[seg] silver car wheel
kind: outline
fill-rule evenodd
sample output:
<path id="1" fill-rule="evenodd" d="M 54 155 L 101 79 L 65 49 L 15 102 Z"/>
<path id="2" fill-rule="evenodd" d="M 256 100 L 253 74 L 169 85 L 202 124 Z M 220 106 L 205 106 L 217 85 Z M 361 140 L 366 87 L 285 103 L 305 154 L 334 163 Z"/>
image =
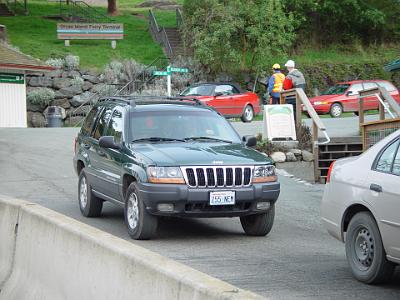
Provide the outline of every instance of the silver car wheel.
<path id="1" fill-rule="evenodd" d="M 370 232 L 366 227 L 360 226 L 354 239 L 354 245 L 353 243 L 355 257 L 354 257 L 355 263 L 360 270 L 368 270 L 371 266 L 373 262 L 374 256 L 374 238 Z"/>
<path id="2" fill-rule="evenodd" d="M 80 204 L 83 209 L 86 207 L 87 203 L 87 198 L 88 192 L 87 194 L 88 189 L 87 185 L 86 178 L 87 177 L 83 176 L 80 182 L 80 191 L 79 198 Z"/>
<path id="3" fill-rule="evenodd" d="M 139 208 L 137 195 L 134 193 L 132 193 L 129 198 L 128 200 L 127 215 L 128 223 L 131 229 L 135 229 L 137 227 L 139 219 Z"/>

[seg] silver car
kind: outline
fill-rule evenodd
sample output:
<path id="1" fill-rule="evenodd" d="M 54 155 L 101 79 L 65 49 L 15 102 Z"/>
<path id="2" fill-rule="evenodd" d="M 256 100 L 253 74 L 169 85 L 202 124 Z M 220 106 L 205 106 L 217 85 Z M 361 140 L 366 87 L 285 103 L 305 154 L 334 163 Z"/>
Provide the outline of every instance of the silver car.
<path id="1" fill-rule="evenodd" d="M 333 163 L 330 168 L 321 207 L 322 220 L 329 233 L 336 238 L 345 243 L 346 257 L 354 276 L 360 281 L 367 283 L 381 283 L 390 279 L 396 265 L 400 264 L 400 133 L 399 129 L 357 157 L 341 159 Z"/>

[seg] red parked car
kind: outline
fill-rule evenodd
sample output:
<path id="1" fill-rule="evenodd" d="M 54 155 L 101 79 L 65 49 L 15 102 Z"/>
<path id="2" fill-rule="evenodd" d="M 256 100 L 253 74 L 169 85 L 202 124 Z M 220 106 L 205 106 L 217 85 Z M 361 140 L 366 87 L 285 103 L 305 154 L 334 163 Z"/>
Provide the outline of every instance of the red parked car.
<path id="1" fill-rule="evenodd" d="M 359 80 L 353 81 L 339 83 L 329 88 L 320 95 L 322 96 L 314 97 L 309 100 L 318 114 L 325 114 L 329 113 L 333 118 L 340 117 L 343 112 L 353 112 L 358 115 L 358 92 L 362 90 L 374 88 L 378 86 L 384 87 L 399 104 L 400 102 L 400 97 L 398 89 L 390 82 L 383 80 Z M 373 110 L 378 109 L 379 101 L 376 96 L 371 96 L 364 99 L 364 104 L 365 110 Z"/>
<path id="2" fill-rule="evenodd" d="M 255 93 L 246 91 L 240 88 L 237 84 L 231 83 L 203 83 L 201 84 L 196 84 L 189 87 L 180 94 L 180 96 L 190 96 L 198 99 L 210 106 L 223 115 L 228 118 L 236 117 L 240 117 L 243 122 L 251 122 L 255 115 L 259 114 L 261 110 L 259 98 Z"/>

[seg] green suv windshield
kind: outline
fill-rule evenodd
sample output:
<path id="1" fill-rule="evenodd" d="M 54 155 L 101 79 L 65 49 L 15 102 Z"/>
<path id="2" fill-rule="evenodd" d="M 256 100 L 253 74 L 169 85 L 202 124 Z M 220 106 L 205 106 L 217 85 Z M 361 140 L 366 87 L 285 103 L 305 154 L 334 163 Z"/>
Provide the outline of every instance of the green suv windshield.
<path id="1" fill-rule="evenodd" d="M 241 143 L 240 138 L 228 122 L 222 117 L 208 111 L 182 111 L 142 111 L 132 112 L 130 116 L 130 141 L 135 142 L 190 142 L 188 141 L 207 142 Z"/>

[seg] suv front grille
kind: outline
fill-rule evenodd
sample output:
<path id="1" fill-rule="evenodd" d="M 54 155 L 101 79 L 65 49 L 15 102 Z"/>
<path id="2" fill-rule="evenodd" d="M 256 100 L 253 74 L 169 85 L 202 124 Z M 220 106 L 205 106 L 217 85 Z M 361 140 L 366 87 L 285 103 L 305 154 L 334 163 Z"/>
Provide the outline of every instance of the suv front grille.
<path id="1" fill-rule="evenodd" d="M 188 186 L 193 187 L 238 187 L 247 186 L 251 185 L 252 180 L 253 166 L 222 166 L 218 167 L 210 166 L 194 166 L 192 167 L 181 167 L 185 180 Z"/>

